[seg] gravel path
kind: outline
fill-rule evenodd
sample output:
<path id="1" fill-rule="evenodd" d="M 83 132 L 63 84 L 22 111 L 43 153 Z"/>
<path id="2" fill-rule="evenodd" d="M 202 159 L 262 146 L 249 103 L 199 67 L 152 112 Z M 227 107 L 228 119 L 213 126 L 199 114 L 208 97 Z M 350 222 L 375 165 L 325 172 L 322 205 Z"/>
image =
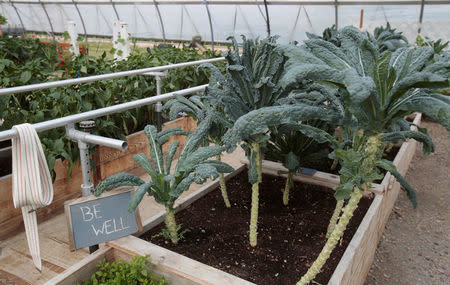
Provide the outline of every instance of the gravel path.
<path id="1" fill-rule="evenodd" d="M 450 141 L 447 137 L 447 132 L 444 127 L 432 122 L 426 121 L 421 125 L 427 128 L 436 146 L 436 152 L 427 157 L 422 156 L 421 146 L 419 146 L 408 171 L 406 178 L 416 190 L 418 197 L 418 207 L 414 210 L 405 193 L 401 192 L 392 212 L 383 236 L 378 247 L 374 261 L 366 281 L 366 285 L 385 284 L 406 285 L 412 284 L 435 285 L 450 284 L 450 200 L 447 196 L 450 188 Z"/>

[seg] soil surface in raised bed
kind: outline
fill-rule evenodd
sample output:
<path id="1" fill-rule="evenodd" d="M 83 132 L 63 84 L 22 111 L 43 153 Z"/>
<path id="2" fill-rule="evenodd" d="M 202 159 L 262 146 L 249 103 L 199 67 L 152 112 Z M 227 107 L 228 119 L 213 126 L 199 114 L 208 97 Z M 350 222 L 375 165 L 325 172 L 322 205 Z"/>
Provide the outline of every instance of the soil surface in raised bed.
<path id="1" fill-rule="evenodd" d="M 251 186 L 247 181 L 247 172 L 245 171 L 227 181 L 228 192 L 232 205 L 230 209 L 225 208 L 219 189 L 213 191 L 176 215 L 177 222 L 185 229 L 189 230 L 182 241 L 176 247 L 162 237 L 151 237 L 160 232 L 163 225 L 158 226 L 145 234 L 142 238 L 179 253 L 257 284 L 295 284 L 306 271 L 320 252 L 326 241 L 325 233 L 336 202 L 332 194 L 324 187 L 296 183 L 291 191 L 289 206 L 283 206 L 281 191 L 284 187 L 285 179 L 278 177 L 265 175 L 260 188 L 258 236 L 258 245 L 254 247 L 249 246 L 249 223 L 251 196 Z M 348 227 L 343 239 L 331 256 L 325 267 L 315 280 L 321 284 L 326 284 L 338 263 L 370 204 L 370 199 L 363 199 Z"/>

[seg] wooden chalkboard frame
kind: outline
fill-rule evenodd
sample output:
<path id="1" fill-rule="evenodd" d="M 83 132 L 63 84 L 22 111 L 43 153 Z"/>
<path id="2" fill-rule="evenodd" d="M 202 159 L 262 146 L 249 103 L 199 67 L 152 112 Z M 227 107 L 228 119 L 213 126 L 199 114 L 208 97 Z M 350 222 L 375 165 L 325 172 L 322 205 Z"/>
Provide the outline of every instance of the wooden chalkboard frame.
<path id="1" fill-rule="evenodd" d="M 120 194 L 128 192 L 134 192 L 134 188 L 130 187 L 119 187 L 117 188 L 103 193 L 99 196 L 90 195 L 90 196 L 83 197 L 76 199 L 69 200 L 64 203 L 64 208 L 67 224 L 68 233 L 69 239 L 69 247 L 70 251 L 76 251 L 73 230 L 72 219 L 71 215 L 70 206 L 83 203 L 89 201 L 91 201 L 103 198 Z M 136 207 L 135 213 L 137 228 L 138 226 L 138 232 L 142 232 L 143 228 L 139 211 L 139 207 Z"/>

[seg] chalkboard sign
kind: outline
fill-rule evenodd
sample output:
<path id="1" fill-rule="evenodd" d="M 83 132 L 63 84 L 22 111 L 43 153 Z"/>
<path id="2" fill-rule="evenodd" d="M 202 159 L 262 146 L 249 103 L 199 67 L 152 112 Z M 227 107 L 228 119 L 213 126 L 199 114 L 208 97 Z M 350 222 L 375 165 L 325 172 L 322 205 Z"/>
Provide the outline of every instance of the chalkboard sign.
<path id="1" fill-rule="evenodd" d="M 117 239 L 134 233 L 138 231 L 142 230 L 138 209 L 133 213 L 129 213 L 127 209 L 133 192 L 131 188 L 120 188 L 115 190 L 103 193 L 100 197 L 90 196 L 67 201 L 65 202 L 65 212 L 68 225 L 70 244 L 71 250 L 78 249 Z"/>

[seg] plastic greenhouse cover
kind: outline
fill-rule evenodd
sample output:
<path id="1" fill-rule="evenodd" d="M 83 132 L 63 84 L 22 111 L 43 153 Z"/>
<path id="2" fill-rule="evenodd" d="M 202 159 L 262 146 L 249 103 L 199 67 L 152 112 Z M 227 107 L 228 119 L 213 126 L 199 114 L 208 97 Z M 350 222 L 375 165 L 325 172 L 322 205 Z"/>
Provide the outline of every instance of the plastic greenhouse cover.
<path id="1" fill-rule="evenodd" d="M 142 4 L 125 4 L 127 0 L 113 6 L 104 1 L 99 5 L 91 4 L 100 1 L 90 0 L 88 1 L 77 1 L 79 9 L 86 26 L 86 33 L 90 35 L 111 36 L 112 32 L 112 22 L 117 21 L 114 6 L 121 20 L 128 24 L 128 31 L 133 37 L 155 39 L 161 39 L 163 36 L 157 10 L 152 1 Z M 335 7 L 330 5 L 323 5 L 325 1 L 317 1 L 318 5 L 278 5 L 274 3 L 268 6 L 271 32 L 280 35 L 280 42 L 301 41 L 306 38 L 305 32 L 321 33 L 325 28 L 335 24 Z M 214 33 L 214 41 L 219 42 L 226 42 L 229 36 L 265 37 L 267 33 L 264 5 L 218 5 L 211 1 L 209 5 Z M 340 27 L 347 25 L 359 26 L 361 8 L 364 8 L 364 29 L 370 30 L 389 21 L 395 27 L 400 28 L 411 41 L 417 34 L 420 5 L 345 5 L 338 8 L 338 23 Z M 167 5 L 166 1 L 159 1 L 163 4 L 158 5 L 162 20 L 166 39 L 171 40 L 191 40 L 193 36 L 200 35 L 202 40 L 211 41 L 211 32 L 206 7 L 198 4 L 175 4 Z M 423 29 L 424 34 L 446 39 L 450 39 L 450 27 L 450 21 L 448 17 L 450 13 L 450 5 L 428 5 L 425 10 Z M 58 4 L 45 4 L 44 6 L 50 17 L 54 32 L 61 33 L 67 30 L 67 21 L 75 21 L 80 36 L 84 34 L 80 18 L 73 3 L 65 0 Z M 44 13 L 43 6 L 36 0 L 27 0 L 27 5 L 16 0 L 14 5 L 18 10 L 26 30 L 51 32 L 51 27 Z M 8 2 L 0 2 L 0 13 L 7 17 L 9 26 L 20 26 L 20 21 L 12 5 Z M 33 2 L 37 4 L 28 4 Z"/>

